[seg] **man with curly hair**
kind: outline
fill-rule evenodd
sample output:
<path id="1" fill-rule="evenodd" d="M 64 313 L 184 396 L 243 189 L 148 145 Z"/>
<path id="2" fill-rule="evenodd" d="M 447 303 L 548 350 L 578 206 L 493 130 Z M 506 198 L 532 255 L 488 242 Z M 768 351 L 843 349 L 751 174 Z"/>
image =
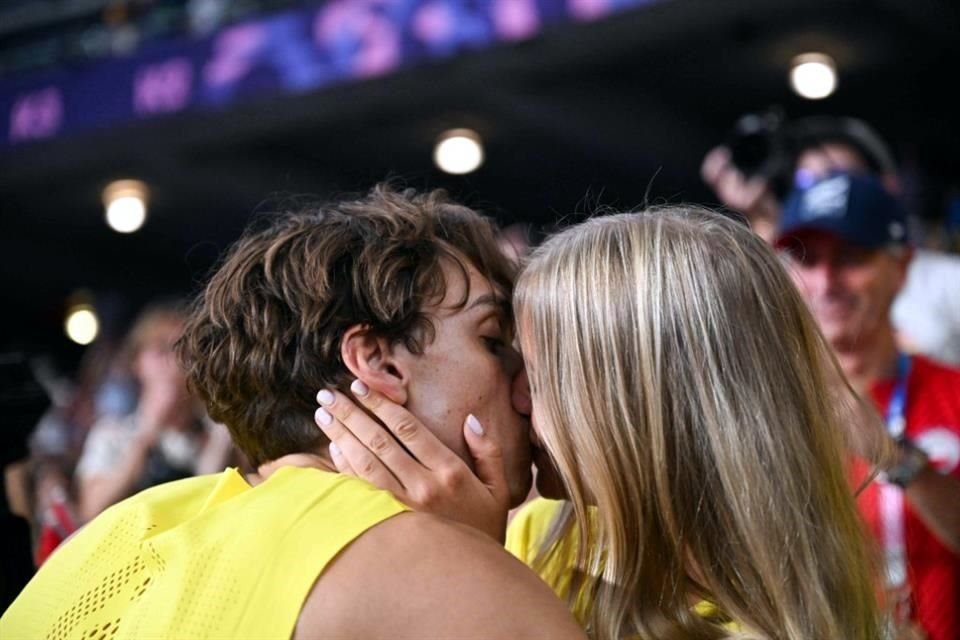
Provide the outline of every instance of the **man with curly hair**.
<path id="1" fill-rule="evenodd" d="M 502 461 L 509 487 L 491 498 L 516 506 L 531 485 L 528 423 L 511 405 L 512 382 L 522 363 L 512 348 L 509 303 L 514 276 L 512 264 L 499 253 L 492 224 L 472 210 L 449 201 L 441 191 L 418 195 L 380 186 L 364 198 L 278 215 L 251 229 L 235 244 L 195 303 L 177 348 L 192 389 L 205 401 L 211 417 L 227 425 L 237 445 L 260 472 L 247 479 L 233 471 L 170 483 L 141 493 L 105 511 L 49 560 L 0 622 L 3 637 L 198 637 L 296 638 L 583 637 L 571 615 L 540 580 L 488 536 L 437 517 L 409 511 L 390 494 L 348 475 L 336 473 L 329 440 L 314 422 L 316 389 L 373 389 L 408 409 L 469 467 L 477 459 Z M 385 440 L 364 444 L 381 452 L 399 443 Z M 315 416 L 322 425 L 334 422 L 321 408 Z"/>

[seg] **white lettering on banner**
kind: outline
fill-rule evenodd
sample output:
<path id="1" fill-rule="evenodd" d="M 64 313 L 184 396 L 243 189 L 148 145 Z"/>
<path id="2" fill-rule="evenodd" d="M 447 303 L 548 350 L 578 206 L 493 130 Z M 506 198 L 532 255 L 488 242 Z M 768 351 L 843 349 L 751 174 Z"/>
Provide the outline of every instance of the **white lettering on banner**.
<path id="1" fill-rule="evenodd" d="M 384 12 L 392 3 L 381 0 L 339 0 L 328 4 L 315 16 L 313 34 L 316 44 L 326 50 L 330 57 L 330 61 L 339 76 L 371 77 L 388 73 L 398 67 L 402 61 L 401 34 L 397 25 Z"/>
<path id="2" fill-rule="evenodd" d="M 827 217 L 839 217 L 845 214 L 850 188 L 850 182 L 849 177 L 842 175 L 824 180 L 812 187 L 804 193 L 804 218 L 809 220 Z"/>
<path id="3" fill-rule="evenodd" d="M 63 122 L 63 100 L 60 90 L 56 87 L 49 87 L 20 96 L 14 101 L 10 114 L 9 137 L 10 142 L 47 138 L 58 132 Z"/>
<path id="4" fill-rule="evenodd" d="M 133 96 L 134 111 L 142 115 L 175 112 L 185 107 L 188 103 L 191 95 L 193 79 L 193 69 L 190 60 L 186 58 L 175 58 L 164 62 L 149 65 L 137 72 L 134 79 Z"/>

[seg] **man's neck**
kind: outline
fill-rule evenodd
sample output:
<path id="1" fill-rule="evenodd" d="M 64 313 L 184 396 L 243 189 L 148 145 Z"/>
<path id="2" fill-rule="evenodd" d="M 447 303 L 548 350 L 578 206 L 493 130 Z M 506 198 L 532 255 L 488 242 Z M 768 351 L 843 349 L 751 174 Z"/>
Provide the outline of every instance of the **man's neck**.
<path id="1" fill-rule="evenodd" d="M 875 334 L 873 339 L 861 341 L 847 348 L 841 348 L 834 345 L 837 357 L 844 372 L 853 387 L 862 393 L 866 393 L 872 385 L 879 381 L 893 377 L 896 373 L 897 359 L 899 352 L 892 327 L 887 325 Z"/>
<path id="2" fill-rule="evenodd" d="M 258 484 L 279 469 L 286 466 L 293 466 L 305 468 L 314 468 L 330 472 L 337 473 L 338 471 L 326 451 L 322 453 L 300 453 L 288 454 L 274 460 L 263 463 L 258 468 L 256 473 L 247 478 L 254 484 Z"/>

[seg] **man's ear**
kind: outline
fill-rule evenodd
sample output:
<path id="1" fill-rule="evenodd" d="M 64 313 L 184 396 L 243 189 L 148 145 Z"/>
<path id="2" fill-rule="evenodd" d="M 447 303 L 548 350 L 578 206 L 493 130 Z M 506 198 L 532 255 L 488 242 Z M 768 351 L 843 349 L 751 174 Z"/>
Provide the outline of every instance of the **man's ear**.
<path id="1" fill-rule="evenodd" d="M 347 330 L 342 339 L 340 347 L 342 361 L 355 377 L 361 380 L 370 388 L 379 392 L 397 404 L 405 405 L 407 400 L 407 386 L 409 382 L 409 374 L 401 358 L 397 358 L 394 348 L 386 339 L 372 335 L 366 327 L 359 325 L 354 325 Z"/>
<path id="2" fill-rule="evenodd" d="M 914 255 L 914 249 L 911 247 L 906 247 L 896 256 L 897 266 L 898 290 L 903 288 L 906 283 L 908 269 Z"/>

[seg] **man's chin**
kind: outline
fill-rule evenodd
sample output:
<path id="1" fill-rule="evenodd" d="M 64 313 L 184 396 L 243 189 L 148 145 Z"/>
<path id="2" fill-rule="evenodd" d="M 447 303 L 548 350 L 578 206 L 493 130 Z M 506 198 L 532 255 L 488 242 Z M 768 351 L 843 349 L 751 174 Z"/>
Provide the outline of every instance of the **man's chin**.
<path id="1" fill-rule="evenodd" d="M 533 477 L 531 467 L 528 465 L 523 472 L 515 475 L 513 479 L 509 482 L 510 504 L 511 509 L 518 507 L 526 501 L 529 496 L 531 487 L 533 486 Z"/>
<path id="2" fill-rule="evenodd" d="M 842 352 L 848 351 L 858 343 L 861 337 L 860 333 L 850 330 L 845 326 L 825 326 L 821 325 L 821 330 L 826 340 L 835 351 Z"/>
<path id="3" fill-rule="evenodd" d="M 824 337 L 831 342 L 836 339 L 842 339 L 850 333 L 850 328 L 851 322 L 849 316 L 839 318 L 833 315 L 828 315 L 817 312 L 814 316 L 815 321 Z"/>
<path id="4" fill-rule="evenodd" d="M 814 316 L 823 334 L 829 339 L 834 337 L 841 338 L 849 334 L 862 325 L 863 314 L 856 305 L 839 305 L 833 307 L 817 309 Z"/>

